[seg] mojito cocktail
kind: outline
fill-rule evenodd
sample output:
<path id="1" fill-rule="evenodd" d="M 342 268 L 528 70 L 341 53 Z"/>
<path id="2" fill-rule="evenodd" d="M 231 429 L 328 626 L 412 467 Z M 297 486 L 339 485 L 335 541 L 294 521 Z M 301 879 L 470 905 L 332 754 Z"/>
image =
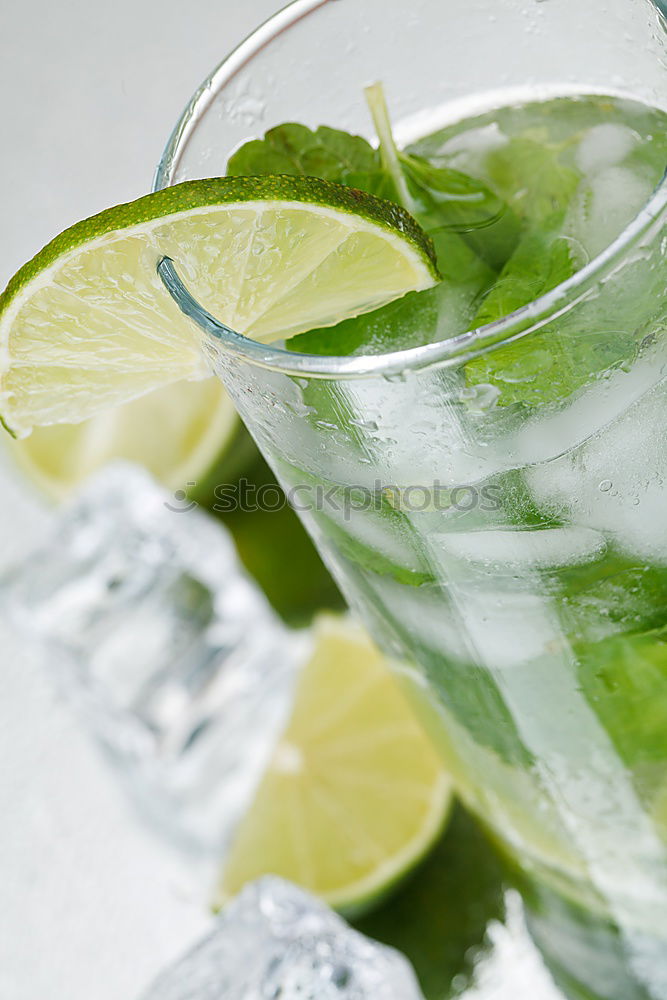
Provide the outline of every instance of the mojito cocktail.
<path id="1" fill-rule="evenodd" d="M 667 1000 L 667 449 L 664 428 L 667 411 L 667 25 L 652 0 L 610 0 L 603 10 L 572 0 L 416 0 L 409 7 L 380 0 L 296 0 L 232 53 L 188 104 L 158 168 L 155 193 L 72 226 L 21 268 L 0 297 L 0 420 L 18 437 L 41 425 L 77 422 L 175 381 L 218 373 L 345 594 L 384 650 L 440 749 L 461 796 L 498 842 L 525 900 L 529 927 L 556 979 L 570 997 L 603 1000 Z M 397 790 L 405 762 L 393 756 Z"/>
<path id="2" fill-rule="evenodd" d="M 267 101 L 276 126 L 263 137 L 266 113 L 253 120 L 252 98 L 273 69 L 270 56 L 255 54 L 255 76 L 218 71 L 219 105 L 230 113 L 227 129 L 192 114 L 164 159 L 159 183 L 197 174 L 203 147 L 222 131 L 229 174 L 313 173 L 393 198 L 412 212 L 433 239 L 443 282 L 362 317 L 302 334 L 269 349 L 247 343 L 200 315 L 212 361 L 348 598 L 395 664 L 421 716 L 441 748 L 462 797 L 499 842 L 524 893 L 530 928 L 559 984 L 573 997 L 667 998 L 667 521 L 665 514 L 667 382 L 667 307 L 664 222 L 667 116 L 653 87 L 632 89 L 594 63 L 619 26 L 609 23 L 588 41 L 592 65 L 557 69 L 545 39 L 550 13 L 508 5 L 507 15 L 521 31 L 519 63 L 530 51 L 537 79 L 541 36 L 548 84 L 442 104 L 411 57 L 412 91 L 402 94 L 383 57 L 372 55 L 365 77 L 350 42 L 356 77 L 368 85 L 383 62 L 389 111 L 377 86 L 367 94 L 374 125 L 357 128 L 375 139 L 379 157 L 366 159 L 343 139 L 359 112 L 346 104 L 348 82 L 336 77 L 341 113 L 320 109 L 311 95 L 306 117 L 298 100 Z M 423 31 L 463 30 L 489 37 L 472 14 L 423 4 Z M 662 23 L 651 4 L 618 4 L 635 26 Z M 294 21 L 292 44 L 277 36 L 275 59 L 300 50 L 308 29 Z M 321 18 L 335 39 L 345 4 Z M 196 318 L 197 309 L 180 288 L 181 304 Z M 365 24 L 378 5 L 362 5 Z M 550 29 L 564 31 L 561 9 Z"/>

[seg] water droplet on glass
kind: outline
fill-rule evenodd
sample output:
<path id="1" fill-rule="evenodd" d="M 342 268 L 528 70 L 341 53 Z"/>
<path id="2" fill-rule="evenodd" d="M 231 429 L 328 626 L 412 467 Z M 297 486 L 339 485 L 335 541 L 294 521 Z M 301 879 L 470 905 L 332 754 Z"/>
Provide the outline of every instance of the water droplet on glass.
<path id="1" fill-rule="evenodd" d="M 251 93 L 242 85 L 237 90 L 236 94 L 232 95 L 220 102 L 220 110 L 223 116 L 228 118 L 233 122 L 242 124 L 247 127 L 251 126 L 263 118 L 266 111 L 266 103 L 264 99 Z"/>
<path id="2" fill-rule="evenodd" d="M 485 413 L 494 407 L 501 395 L 500 389 L 496 386 L 486 383 L 471 387 L 461 390 L 459 397 L 466 407 L 472 413 Z"/>
<path id="3" fill-rule="evenodd" d="M 350 422 L 351 424 L 360 428 L 371 432 L 375 432 L 379 429 L 376 421 L 372 420 L 355 419 L 351 419 Z"/>

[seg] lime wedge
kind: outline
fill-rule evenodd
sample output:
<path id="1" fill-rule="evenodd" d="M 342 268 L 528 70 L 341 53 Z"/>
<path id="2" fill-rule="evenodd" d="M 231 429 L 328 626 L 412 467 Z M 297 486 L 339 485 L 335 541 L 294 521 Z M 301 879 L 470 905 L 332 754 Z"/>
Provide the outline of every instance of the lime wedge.
<path id="1" fill-rule="evenodd" d="M 113 408 L 78 424 L 60 424 L 35 428 L 29 437 L 19 440 L 9 440 L 9 452 L 29 480 L 53 500 L 63 500 L 93 473 L 114 459 L 123 459 L 141 464 L 172 492 L 179 490 L 194 492 L 210 478 L 212 472 L 233 460 L 237 445 L 244 437 L 234 405 L 218 379 L 211 378 L 200 382 L 181 381 L 161 388 L 119 407 Z"/>
<path id="2" fill-rule="evenodd" d="M 189 291 L 209 312 L 240 333 L 267 342 L 368 311 L 411 291 L 431 287 L 438 280 L 432 244 L 410 216 L 398 207 L 355 190 L 310 177 L 232 177 L 187 182 L 108 210 L 63 232 L 15 275 L 0 298 L 0 414 L 6 427 L 17 437 L 26 436 L 35 425 L 75 423 L 180 379 L 197 380 L 209 374 L 196 325 L 182 314 L 162 284 L 156 268 L 163 257 L 171 258 Z"/>
<path id="3" fill-rule="evenodd" d="M 366 911 L 417 864 L 437 838 L 448 815 L 451 801 L 450 782 L 432 745 L 423 732 L 386 662 L 359 627 L 343 617 L 323 616 L 316 622 L 314 651 L 300 678 L 291 719 L 277 746 L 254 801 L 240 825 L 223 870 L 220 886 L 220 901 L 235 895 L 246 883 L 265 873 L 277 874 L 306 887 L 348 914 Z"/>

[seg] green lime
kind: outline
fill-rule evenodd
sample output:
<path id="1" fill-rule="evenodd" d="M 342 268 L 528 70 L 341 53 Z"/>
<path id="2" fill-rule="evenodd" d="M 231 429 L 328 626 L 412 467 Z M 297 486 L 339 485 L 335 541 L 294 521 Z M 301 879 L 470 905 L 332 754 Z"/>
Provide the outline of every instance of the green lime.
<path id="1" fill-rule="evenodd" d="M 358 626 L 345 618 L 326 615 L 317 620 L 313 652 L 299 679 L 291 720 L 277 746 L 254 801 L 239 828 L 224 867 L 220 887 L 221 902 L 237 893 L 246 883 L 263 874 L 275 873 L 307 888 L 347 914 L 365 912 L 411 871 L 437 839 L 451 808 L 451 787 L 435 749 L 423 732 L 385 660 Z"/>
<path id="2" fill-rule="evenodd" d="M 271 341 L 368 311 L 408 292 L 433 286 L 438 278 L 431 242 L 405 210 L 364 193 L 312 177 L 223 177 L 187 182 L 108 210 L 63 232 L 15 275 L 0 298 L 0 413 L 7 428 L 17 437 L 26 436 L 35 425 L 78 422 L 175 381 L 200 379 L 209 374 L 195 324 L 183 315 L 162 284 L 156 265 L 166 256 L 172 259 L 191 293 L 209 311 L 237 331 L 257 340 Z"/>
<path id="3" fill-rule="evenodd" d="M 89 476 L 115 458 L 140 463 L 171 491 L 181 489 L 195 492 L 215 471 L 230 468 L 244 435 L 236 410 L 219 380 L 212 378 L 199 382 L 177 382 L 76 424 L 59 424 L 35 428 L 29 437 L 9 442 L 9 451 L 27 477 L 53 500 L 63 500 Z"/>

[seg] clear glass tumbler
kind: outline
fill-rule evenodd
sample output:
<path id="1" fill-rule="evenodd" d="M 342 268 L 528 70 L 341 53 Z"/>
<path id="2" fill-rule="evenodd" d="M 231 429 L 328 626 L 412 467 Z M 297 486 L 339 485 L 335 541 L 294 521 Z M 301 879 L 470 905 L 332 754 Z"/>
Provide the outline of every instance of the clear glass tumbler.
<path id="1" fill-rule="evenodd" d="M 623 233 L 574 277 L 510 317 L 449 341 L 375 357 L 314 357 L 256 344 L 222 327 L 180 284 L 175 260 L 171 292 L 200 325 L 211 360 L 350 602 L 388 653 L 445 757 L 461 796 L 502 846 L 523 896 L 531 932 L 560 986 L 572 997 L 630 1000 L 667 998 L 667 446 L 667 183 L 663 183 Z M 609 0 L 602 6 L 564 0 L 432 0 L 298 0 L 264 25 L 225 60 L 194 96 L 172 136 L 157 172 L 156 187 L 224 172 L 228 156 L 241 142 L 285 121 L 340 127 L 373 138 L 361 92 L 368 83 L 383 80 L 401 143 L 473 113 L 518 102 L 571 94 L 607 94 L 667 110 L 667 36 L 664 19 L 651 0 Z M 463 370 L 472 357 L 490 357 L 515 340 L 530 371 L 567 364 L 571 391 L 550 390 L 531 408 L 497 406 L 483 391 L 467 388 Z M 597 347 L 614 342 L 615 355 Z"/>

